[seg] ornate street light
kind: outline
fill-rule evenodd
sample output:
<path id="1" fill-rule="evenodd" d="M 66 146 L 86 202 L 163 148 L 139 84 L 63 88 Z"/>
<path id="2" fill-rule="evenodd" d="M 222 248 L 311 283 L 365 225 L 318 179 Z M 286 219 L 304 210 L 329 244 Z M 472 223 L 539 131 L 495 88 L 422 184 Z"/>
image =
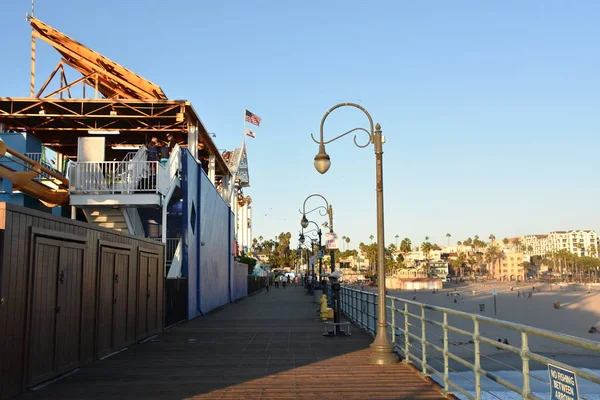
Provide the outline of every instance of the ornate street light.
<path id="1" fill-rule="evenodd" d="M 309 224 L 306 214 L 310 213 L 318 209 L 325 209 L 326 214 L 321 213 L 322 210 L 319 210 L 319 214 L 323 216 L 328 215 L 329 217 L 329 222 L 328 226 L 331 234 L 334 232 L 333 227 L 333 208 L 328 202 L 326 198 L 319 194 L 311 194 L 304 200 L 302 210 L 299 212 L 302 214 L 301 225 L 303 228 L 307 228 Z M 306 202 L 313 197 L 319 197 L 324 200 L 327 207 L 320 206 L 313 209 L 307 212 L 306 209 Z M 334 250 L 332 249 L 330 253 L 331 268 L 331 272 L 334 272 L 335 268 L 335 261 Z"/>
<path id="2" fill-rule="evenodd" d="M 329 109 L 323 117 L 320 126 L 320 137 L 317 141 L 311 133 L 312 140 L 319 145 L 318 153 L 314 159 L 314 165 L 318 172 L 322 174 L 326 173 L 331 165 L 331 160 L 325 149 L 325 145 L 356 131 L 362 131 L 367 133 L 369 140 L 365 145 L 358 144 L 356 134 L 353 141 L 357 147 L 364 148 L 373 142 L 376 159 L 377 230 L 377 242 L 378 254 L 377 258 L 378 276 L 378 323 L 376 337 L 371 345 L 372 353 L 369 361 L 374 364 L 393 364 L 399 360 L 394 353 L 394 346 L 387 332 L 386 311 L 385 266 L 384 226 L 383 183 L 382 146 L 384 141 L 380 124 L 374 126 L 372 118 L 365 108 L 355 103 L 340 103 Z M 355 107 L 362 111 L 367 117 L 369 121 L 369 130 L 362 128 L 355 128 L 327 141 L 324 141 L 323 129 L 325 121 L 332 111 L 345 106 Z"/>
<path id="3" fill-rule="evenodd" d="M 301 224 L 302 228 L 307 228 L 309 223 L 308 219 L 307 219 L 305 214 L 304 213 L 301 220 Z"/>

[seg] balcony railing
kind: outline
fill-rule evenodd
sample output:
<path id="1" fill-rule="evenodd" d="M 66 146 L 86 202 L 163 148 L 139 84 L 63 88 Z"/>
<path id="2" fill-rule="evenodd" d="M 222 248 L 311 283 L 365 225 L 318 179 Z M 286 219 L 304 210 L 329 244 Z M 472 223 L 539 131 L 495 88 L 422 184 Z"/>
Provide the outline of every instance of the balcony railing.
<path id="1" fill-rule="evenodd" d="M 159 170 L 165 168 L 156 161 L 130 161 L 125 163 L 118 161 L 105 161 L 103 162 L 79 162 L 71 166 L 70 174 L 71 194 L 122 194 L 145 193 L 158 193 L 159 177 Z"/>
<path id="2" fill-rule="evenodd" d="M 166 262 L 169 263 L 173 260 L 180 238 L 167 238 L 167 240 L 165 246 L 166 258 Z M 161 242 L 162 240 L 161 238 L 157 237 L 152 237 L 151 239 Z"/>
<path id="3" fill-rule="evenodd" d="M 45 167 L 54 171 L 61 174 L 63 173 L 53 165 L 47 161 L 42 159 L 43 153 L 24 153 L 25 156 L 39 163 Z M 37 176 L 33 180 L 53 180 L 54 178 L 43 172 L 39 172 Z"/>
<path id="4" fill-rule="evenodd" d="M 176 145 L 165 167 L 159 161 L 141 161 L 137 160 L 125 161 L 79 162 L 72 164 L 69 171 L 70 181 L 70 194 L 86 194 L 90 195 L 101 194 L 121 194 L 154 193 L 166 195 L 176 176 L 180 166 L 180 147 Z"/>

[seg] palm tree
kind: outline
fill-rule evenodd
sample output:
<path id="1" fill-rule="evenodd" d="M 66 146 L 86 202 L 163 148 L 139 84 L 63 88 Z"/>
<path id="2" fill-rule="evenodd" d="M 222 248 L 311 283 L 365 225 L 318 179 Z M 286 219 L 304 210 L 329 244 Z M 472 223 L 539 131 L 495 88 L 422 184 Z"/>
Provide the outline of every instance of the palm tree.
<path id="1" fill-rule="evenodd" d="M 494 242 L 496 238 L 494 234 L 490 234 L 489 237 L 490 242 Z"/>
<path id="2" fill-rule="evenodd" d="M 499 251 L 500 253 L 498 246 L 494 244 L 491 244 L 486 250 L 484 257 L 486 263 L 492 267 L 491 275 L 495 277 L 495 264 L 498 257 Z M 490 273 L 490 271 L 488 271 L 488 276 Z"/>
<path id="3" fill-rule="evenodd" d="M 455 272 L 458 271 L 457 275 L 464 276 L 464 266 L 467 261 L 467 256 L 464 252 L 460 252 L 457 257 L 457 258 L 453 260 L 453 265 L 455 268 Z"/>
<path id="4" fill-rule="evenodd" d="M 525 261 L 521 263 L 520 266 L 522 266 L 524 271 L 524 280 L 526 280 L 528 275 L 532 271 L 533 267 L 529 261 Z"/>
<path id="5" fill-rule="evenodd" d="M 402 253 L 404 257 L 404 260 L 406 260 L 407 256 L 411 251 L 411 240 L 408 238 L 404 238 L 401 242 L 400 246 L 400 250 Z"/>
<path id="6" fill-rule="evenodd" d="M 469 266 L 471 269 L 471 273 L 474 273 L 475 267 L 478 263 L 478 262 L 477 258 L 473 256 L 469 256 L 466 262 Z"/>
<path id="7" fill-rule="evenodd" d="M 588 255 L 591 257 L 596 257 L 597 253 L 596 245 L 592 243 L 588 249 Z"/>
<path id="8" fill-rule="evenodd" d="M 349 248 L 349 244 L 351 240 L 349 237 L 347 237 L 345 238 L 346 246 L 346 250 L 350 249 Z"/>
<path id="9" fill-rule="evenodd" d="M 498 253 L 496 256 L 496 261 L 498 265 L 498 273 L 500 276 L 501 270 L 501 262 L 506 259 L 506 257 L 505 253 L 501 250 L 500 249 Z"/>
<path id="10" fill-rule="evenodd" d="M 344 249 L 344 244 L 346 237 L 347 236 L 342 236 L 342 252 Z"/>
<path id="11" fill-rule="evenodd" d="M 398 247 L 398 243 L 399 235 L 397 234 L 395 235 L 396 243 L 396 247 Z"/>
<path id="12" fill-rule="evenodd" d="M 506 245 L 508 245 L 509 241 L 509 240 L 508 238 L 504 238 L 503 240 L 503 244 Z"/>
<path id="13" fill-rule="evenodd" d="M 372 243 L 374 238 L 374 237 L 375 236 L 371 235 L 369 237 L 371 241 Z"/>
<path id="14" fill-rule="evenodd" d="M 462 242 L 461 241 L 457 241 L 457 246 L 461 246 L 462 244 Z"/>
<path id="15" fill-rule="evenodd" d="M 515 238 L 513 241 L 513 244 L 517 250 L 518 253 L 519 251 L 520 253 L 522 244 L 519 238 Z"/>
<path id="16" fill-rule="evenodd" d="M 427 241 L 423 242 L 421 246 L 421 250 L 425 258 L 426 273 L 428 277 L 429 275 L 429 256 L 431 251 L 433 247 L 431 243 Z"/>
<path id="17" fill-rule="evenodd" d="M 448 233 L 446 234 L 448 245 L 449 247 L 449 243 L 451 235 L 452 234 Z"/>

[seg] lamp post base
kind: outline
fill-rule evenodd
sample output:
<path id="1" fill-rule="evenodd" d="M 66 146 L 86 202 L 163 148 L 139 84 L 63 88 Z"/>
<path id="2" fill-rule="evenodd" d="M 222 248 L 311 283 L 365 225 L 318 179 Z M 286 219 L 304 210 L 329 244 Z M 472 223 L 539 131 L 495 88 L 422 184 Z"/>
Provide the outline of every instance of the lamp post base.
<path id="1" fill-rule="evenodd" d="M 369 364 L 384 365 L 389 365 L 397 363 L 399 360 L 397 356 L 393 351 L 393 346 L 385 347 L 381 347 L 371 344 L 370 349 L 371 347 L 371 355 L 369 359 Z"/>
<path id="2" fill-rule="evenodd" d="M 379 328 L 374 342 L 370 345 L 371 351 L 371 355 L 369 359 L 369 364 L 385 365 L 396 364 L 399 360 L 397 356 L 394 352 L 394 345 L 392 344 L 387 336 L 386 330 Z"/>

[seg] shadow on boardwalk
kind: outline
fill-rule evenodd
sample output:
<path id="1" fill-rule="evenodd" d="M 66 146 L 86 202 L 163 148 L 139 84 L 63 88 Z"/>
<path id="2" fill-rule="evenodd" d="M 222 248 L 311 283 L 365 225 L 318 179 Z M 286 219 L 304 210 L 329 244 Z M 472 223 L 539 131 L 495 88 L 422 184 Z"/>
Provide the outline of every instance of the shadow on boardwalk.
<path id="1" fill-rule="evenodd" d="M 419 376 L 412 368 L 401 363 L 391 366 L 373 366 L 368 364 L 370 337 L 352 326 L 352 337 L 327 338 L 322 336 L 324 328 L 318 317 L 317 308 L 303 288 L 271 289 L 270 293 L 262 292 L 203 317 L 197 318 L 166 331 L 160 336 L 107 359 L 85 367 L 68 377 L 35 391 L 23 395 L 22 399 L 314 399 L 441 399 L 439 389 Z"/>

